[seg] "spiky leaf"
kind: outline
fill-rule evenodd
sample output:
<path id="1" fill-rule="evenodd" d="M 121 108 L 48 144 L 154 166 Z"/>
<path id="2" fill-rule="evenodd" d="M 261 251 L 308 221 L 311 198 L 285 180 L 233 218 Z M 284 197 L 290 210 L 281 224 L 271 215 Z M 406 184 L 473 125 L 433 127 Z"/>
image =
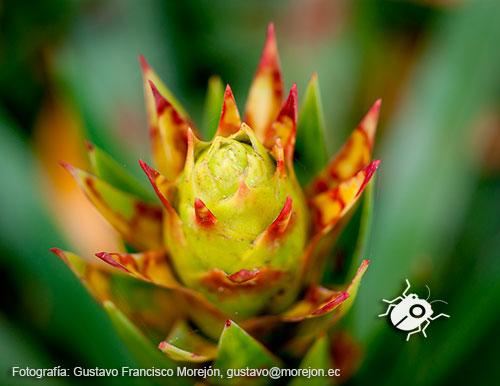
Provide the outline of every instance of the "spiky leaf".
<path id="1" fill-rule="evenodd" d="M 325 123 L 317 74 L 315 73 L 311 78 L 305 93 L 304 100 L 299 115 L 297 129 L 296 150 L 296 160 L 295 165 L 297 177 L 302 186 L 306 185 L 312 178 L 324 168 L 328 161 L 328 156 L 326 147 L 324 129 Z"/>
<path id="2" fill-rule="evenodd" d="M 350 308 L 357 294 L 361 280 L 370 262 L 367 260 L 363 260 L 355 276 L 350 283 L 346 289 L 350 296 L 342 305 L 339 313 L 339 317 L 345 314 Z"/>
<path id="3" fill-rule="evenodd" d="M 162 225 L 162 211 L 159 205 L 148 203 L 133 195 L 116 188 L 98 177 L 87 172 L 67 164 L 61 163 L 72 175 L 89 199 L 113 227 L 122 235 L 126 242 L 135 248 L 140 249 L 159 249 L 162 245 L 161 229 Z"/>
<path id="4" fill-rule="evenodd" d="M 228 319 L 219 341 L 218 356 L 215 362 L 216 368 L 220 369 L 222 374 L 226 374 L 227 369 L 236 369 L 249 368 L 254 369 L 271 368 L 277 366 L 281 366 L 279 359 L 275 358 L 264 346 L 248 334 L 236 324 Z M 220 380 L 221 383 L 233 385 L 240 385 L 252 381 L 252 384 L 267 384 L 268 378 L 235 378 L 229 379 L 225 378 L 224 380 Z"/>
<path id="5" fill-rule="evenodd" d="M 212 76 L 209 80 L 208 85 L 204 109 L 202 130 L 205 138 L 209 139 L 213 138 L 217 129 L 224 97 L 224 87 L 221 78 L 218 76 Z"/>
<path id="6" fill-rule="evenodd" d="M 255 132 L 258 138 L 265 143 L 266 133 L 272 123 L 277 117 L 281 108 L 283 93 L 283 84 L 279 57 L 273 23 L 269 24 L 266 42 L 256 73 L 251 85 L 248 97 L 244 116 L 244 120 Z"/>

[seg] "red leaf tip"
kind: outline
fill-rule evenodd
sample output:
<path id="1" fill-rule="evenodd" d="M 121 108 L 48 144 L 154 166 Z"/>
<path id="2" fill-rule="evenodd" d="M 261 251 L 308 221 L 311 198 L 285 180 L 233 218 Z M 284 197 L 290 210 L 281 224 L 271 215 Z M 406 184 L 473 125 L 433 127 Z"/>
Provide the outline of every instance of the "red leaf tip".
<path id="1" fill-rule="evenodd" d="M 132 274 L 132 272 L 114 259 L 113 258 L 110 253 L 104 252 L 99 252 L 101 253 L 97 253 L 94 255 L 103 261 L 114 267 L 122 270 L 126 272 L 127 273 Z"/>
<path id="2" fill-rule="evenodd" d="M 363 169 L 365 172 L 365 178 L 356 195 L 357 196 L 363 191 L 365 187 L 368 183 L 381 162 L 381 160 L 375 160 L 369 164 Z"/>
<path id="3" fill-rule="evenodd" d="M 239 284 L 246 282 L 256 277 L 260 270 L 254 271 L 249 271 L 245 269 L 241 269 L 241 270 L 231 275 L 226 276 L 230 281 L 234 283 Z"/>
<path id="4" fill-rule="evenodd" d="M 274 235 L 278 235 L 284 232 L 287 228 L 291 218 L 292 212 L 292 200 L 291 196 L 287 196 L 285 204 L 280 213 L 274 222 L 268 228 L 267 232 Z"/>
<path id="5" fill-rule="evenodd" d="M 232 322 L 230 321 L 232 320 L 227 319 L 225 323 L 225 327 L 227 328 L 231 327 Z"/>
<path id="6" fill-rule="evenodd" d="M 150 69 L 150 67 L 148 63 L 142 54 L 139 54 L 138 56 L 140 63 L 141 67 L 144 73 Z"/>
<path id="7" fill-rule="evenodd" d="M 266 41 L 259 65 L 259 69 L 265 67 L 279 67 L 279 60 L 278 55 L 276 38 L 275 34 L 274 23 L 270 22 L 268 26 Z"/>
<path id="8" fill-rule="evenodd" d="M 164 348 L 165 350 L 167 346 L 168 344 L 168 343 L 164 341 L 163 341 L 158 345 L 158 349 L 161 349 L 159 350 L 164 351 Z"/>
<path id="9" fill-rule="evenodd" d="M 74 167 L 73 166 L 62 161 L 59 161 L 59 164 L 71 173 L 75 172 L 74 171 Z"/>
<path id="10" fill-rule="evenodd" d="M 275 29 L 274 22 L 270 21 L 272 22 L 269 22 L 267 30 L 267 38 L 268 40 L 272 38 L 273 40 L 275 37 Z"/>
<path id="11" fill-rule="evenodd" d="M 139 162 L 141 167 L 148 177 L 151 183 L 152 183 L 154 187 L 156 183 L 154 179 L 158 176 L 159 173 L 154 169 L 150 167 L 147 163 L 140 159 L 138 159 Z"/>
<path id="12" fill-rule="evenodd" d="M 206 206 L 201 199 L 197 198 L 195 198 L 194 202 L 194 206 L 196 218 L 197 223 L 202 226 L 210 226 L 214 225 L 217 221 L 217 218 L 210 211 Z"/>
<path id="13" fill-rule="evenodd" d="M 239 181 L 237 193 L 237 197 L 245 197 L 249 190 L 249 189 L 245 182 L 243 174 L 239 176 Z"/>
<path id="14" fill-rule="evenodd" d="M 155 85 L 150 79 L 149 83 L 153 93 L 155 101 L 157 113 L 159 115 L 163 112 L 166 107 L 170 106 L 170 104 L 166 98 L 162 95 L 161 94 Z"/>
<path id="15" fill-rule="evenodd" d="M 280 115 L 288 116 L 289 117 L 293 120 L 294 124 L 295 125 L 296 125 L 297 119 L 297 87 L 296 83 L 294 83 L 291 88 L 289 95 L 280 113 Z M 279 117 L 278 120 L 280 119 Z"/>
<path id="16" fill-rule="evenodd" d="M 377 118 L 377 120 L 379 115 L 382 102 L 382 99 L 381 98 L 377 99 L 370 109 L 368 114 L 374 115 Z"/>
<path id="17" fill-rule="evenodd" d="M 93 152 L 94 150 L 94 145 L 90 142 L 88 140 L 84 140 L 84 144 L 86 147 L 88 151 L 89 152 Z"/>
<path id="18" fill-rule="evenodd" d="M 325 314 L 329 312 L 333 309 L 340 305 L 343 302 L 350 297 L 349 293 L 345 291 L 339 293 L 337 297 L 312 314 L 312 315 L 317 316 Z"/>

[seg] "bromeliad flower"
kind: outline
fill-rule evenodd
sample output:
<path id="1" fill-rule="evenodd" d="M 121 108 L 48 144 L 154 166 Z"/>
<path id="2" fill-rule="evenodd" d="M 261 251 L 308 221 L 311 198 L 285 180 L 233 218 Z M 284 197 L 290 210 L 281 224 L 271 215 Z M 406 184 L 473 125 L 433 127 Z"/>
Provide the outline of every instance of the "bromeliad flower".
<path id="1" fill-rule="evenodd" d="M 93 204 L 123 238 L 128 250 L 96 253 L 96 259 L 83 259 L 59 249 L 52 250 L 65 261 L 110 314 L 119 332 L 143 362 L 148 339 L 156 339 L 160 349 L 168 358 L 182 362 L 202 363 L 214 360 L 218 369 L 245 367 L 256 368 L 283 365 L 277 354 L 292 364 L 309 349 L 304 361 L 313 354 L 327 362 L 329 335 L 335 322 L 348 311 L 369 261 L 363 261 L 353 279 L 338 290 L 320 285 L 329 252 L 355 204 L 379 165 L 379 161 L 370 162 L 380 103 L 376 102 L 336 155 L 327 163 L 317 76 L 313 75 L 307 89 L 300 115 L 297 111 L 297 89 L 295 83 L 283 103 L 283 84 L 273 26 L 270 25 L 264 51 L 249 93 L 246 108 L 242 120 L 229 85 L 222 93 L 218 81 L 212 81 L 208 106 L 217 105 L 217 94 L 221 96 L 222 110 L 218 124 L 205 132 L 216 132 L 211 142 L 203 142 L 186 112 L 142 57 L 143 76 L 155 167 L 139 161 L 156 194 L 157 200 L 99 148 L 88 144 L 92 173 L 64 164 Z M 301 165 L 295 175 L 294 163 Z"/>

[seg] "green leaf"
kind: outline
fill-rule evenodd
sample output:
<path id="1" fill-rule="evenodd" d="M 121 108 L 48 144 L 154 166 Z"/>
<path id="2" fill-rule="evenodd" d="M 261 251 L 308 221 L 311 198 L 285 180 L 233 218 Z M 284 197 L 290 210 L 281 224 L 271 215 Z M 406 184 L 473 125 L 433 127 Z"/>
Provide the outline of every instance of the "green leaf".
<path id="1" fill-rule="evenodd" d="M 162 214 L 160 205 L 144 201 L 133 195 L 116 188 L 100 178 L 90 173 L 67 164 L 62 164 L 72 175 L 88 198 L 99 211 L 114 228 L 123 236 L 124 240 L 137 250 L 159 249 L 163 246 L 162 233 Z"/>
<path id="2" fill-rule="evenodd" d="M 326 375 L 331 366 L 331 362 L 328 339 L 326 334 L 322 334 L 309 349 L 299 366 L 300 369 L 323 369 Z M 332 377 L 319 377 L 312 377 L 308 378 L 304 377 L 297 377 L 292 380 L 289 385 L 292 386 L 303 386 L 301 385 L 315 386 L 332 385 Z"/>
<path id="3" fill-rule="evenodd" d="M 302 107 L 299 114 L 297 129 L 295 170 L 300 183 L 304 186 L 319 172 L 324 168 L 328 160 L 324 131 L 324 119 L 317 74 L 313 74 L 306 90 Z"/>
<path id="4" fill-rule="evenodd" d="M 202 129 L 206 140 L 212 139 L 216 132 L 220 117 L 224 98 L 224 87 L 221 78 L 218 76 L 213 76 L 209 79 L 204 111 Z"/>
<path id="5" fill-rule="evenodd" d="M 155 367 L 157 368 L 176 369 L 176 363 L 163 355 L 159 349 L 152 344 L 140 330 L 117 308 L 113 302 L 109 301 L 105 301 L 102 305 L 108 314 L 117 334 L 127 346 L 137 360 L 139 364 L 145 368 Z M 177 385 L 189 385 L 188 380 L 180 378 L 168 378 L 172 381 Z"/>
<path id="6" fill-rule="evenodd" d="M 139 182 L 133 177 L 114 159 L 100 148 L 87 142 L 90 160 L 94 174 L 115 187 L 127 192 L 135 195 L 147 201 L 154 201 L 154 196 Z"/>
<path id="7" fill-rule="evenodd" d="M 222 333 L 219 341 L 218 356 L 215 362 L 215 367 L 221 370 L 221 374 L 226 374 L 228 369 L 245 369 L 243 368 L 257 369 L 277 367 L 281 367 L 281 362 L 260 343 L 248 334 L 235 323 L 228 320 Z M 233 385 L 241 385 L 251 381 L 252 385 L 263 384 L 267 384 L 270 379 L 263 377 L 246 378 L 238 377 L 233 378 L 215 379 L 216 382 Z"/>

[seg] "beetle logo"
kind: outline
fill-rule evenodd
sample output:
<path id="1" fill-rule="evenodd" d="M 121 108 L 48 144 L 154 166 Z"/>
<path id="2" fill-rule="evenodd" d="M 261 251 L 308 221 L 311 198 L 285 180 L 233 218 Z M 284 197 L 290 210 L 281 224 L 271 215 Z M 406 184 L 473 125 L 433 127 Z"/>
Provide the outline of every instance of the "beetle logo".
<path id="1" fill-rule="evenodd" d="M 442 300 L 435 300 L 431 302 L 426 301 L 430 298 L 430 290 L 428 286 L 427 287 L 429 294 L 426 300 L 421 299 L 415 294 L 406 295 L 411 286 L 407 278 L 406 280 L 407 286 L 402 295 L 392 300 L 383 299 L 383 301 L 390 304 L 385 313 L 378 315 L 380 317 L 390 314 L 391 323 L 398 329 L 404 331 L 409 331 L 406 341 L 410 340 L 410 335 L 420 332 L 426 337 L 425 329 L 429 326 L 430 322 L 442 316 L 449 318 L 449 315 L 441 313 L 436 316 L 432 316 L 433 312 L 431 304 L 435 302 L 442 302 L 448 304 Z"/>

